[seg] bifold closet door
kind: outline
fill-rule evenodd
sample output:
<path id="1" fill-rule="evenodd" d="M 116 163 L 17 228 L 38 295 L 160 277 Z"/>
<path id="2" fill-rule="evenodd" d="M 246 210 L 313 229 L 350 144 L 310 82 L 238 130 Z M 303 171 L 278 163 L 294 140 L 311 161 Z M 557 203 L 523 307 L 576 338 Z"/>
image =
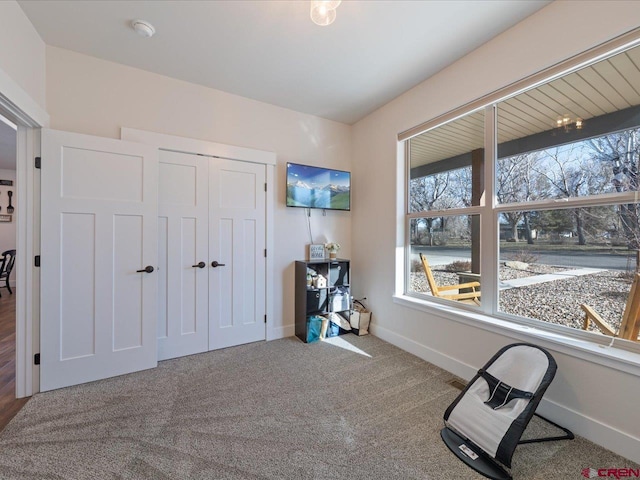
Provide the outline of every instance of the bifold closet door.
<path id="1" fill-rule="evenodd" d="M 146 145 L 72 133 L 42 129 L 41 208 L 41 347 L 40 390 L 44 391 L 151 368 L 157 365 L 156 323 L 157 315 L 157 225 L 158 151 Z"/>
<path id="2" fill-rule="evenodd" d="M 212 267 L 209 271 L 209 349 L 217 349 L 266 339 L 265 309 L 266 233 L 266 196 L 265 187 L 266 165 L 216 158 L 212 158 L 210 162 L 209 187 L 210 206 L 209 215 L 209 256 Z"/>
<path id="3" fill-rule="evenodd" d="M 208 201 L 209 165 L 207 157 L 161 150 L 159 154 L 159 185 L 158 226 L 159 260 L 158 284 L 159 288 L 158 303 L 158 359 L 163 360 L 208 351 L 208 273 L 211 268 L 208 253 L 208 236 L 209 206 Z"/>
<path id="4" fill-rule="evenodd" d="M 266 236 L 265 207 L 265 165 L 169 151 L 160 151 L 159 172 L 159 202 L 158 235 L 159 242 L 158 359 L 162 360 L 265 339 L 265 240 Z"/>

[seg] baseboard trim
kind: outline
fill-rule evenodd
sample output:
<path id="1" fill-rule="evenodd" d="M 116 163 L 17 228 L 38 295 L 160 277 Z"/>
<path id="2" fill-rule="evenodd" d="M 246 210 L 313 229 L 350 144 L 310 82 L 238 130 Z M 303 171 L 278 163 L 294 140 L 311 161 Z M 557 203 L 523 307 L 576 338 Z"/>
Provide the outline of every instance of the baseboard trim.
<path id="1" fill-rule="evenodd" d="M 573 410 L 550 400 L 543 398 L 538 408 L 539 413 L 552 420 L 570 429 L 576 434 L 615 453 L 640 464 L 640 439 Z M 372 334 L 424 360 L 467 380 L 471 379 L 476 374 L 477 369 L 438 351 L 425 346 L 417 342 L 378 325 L 372 324 L 371 329 Z M 593 465 L 592 468 L 599 468 L 603 466 Z M 626 466 L 620 464 L 621 468 Z"/>
<path id="2" fill-rule="evenodd" d="M 15 279 L 10 279 L 9 284 L 12 289 L 15 289 L 17 283 Z M 1 289 L 3 289 L 2 291 L 7 290 L 4 280 L 0 286 Z M 1 293 L 1 290 L 0 292 Z"/>
<path id="3" fill-rule="evenodd" d="M 295 335 L 295 325 L 291 325 L 287 326 L 267 328 L 267 336 L 266 340 L 269 341 L 283 338 L 290 337 Z"/>
<path id="4" fill-rule="evenodd" d="M 378 325 L 370 324 L 370 330 L 372 334 L 424 360 L 452 373 L 465 380 L 470 380 L 477 371 L 477 369 L 438 351 L 429 348 L 417 342 Z"/>
<path id="5" fill-rule="evenodd" d="M 640 463 L 640 439 L 619 430 L 550 400 L 543 399 L 538 408 L 538 412 L 544 416 L 557 422 L 570 429 L 576 434 L 589 440 L 613 452 L 637 463 Z M 590 467 L 597 468 L 604 468 L 606 465 L 590 465 Z M 621 469 L 626 465 L 620 465 Z"/>

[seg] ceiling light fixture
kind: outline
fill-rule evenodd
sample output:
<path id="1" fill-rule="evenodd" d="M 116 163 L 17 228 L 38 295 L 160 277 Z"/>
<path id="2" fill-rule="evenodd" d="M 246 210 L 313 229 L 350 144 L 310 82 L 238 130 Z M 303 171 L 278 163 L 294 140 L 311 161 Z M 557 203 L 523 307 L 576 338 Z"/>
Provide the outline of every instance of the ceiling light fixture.
<path id="1" fill-rule="evenodd" d="M 579 117 L 573 118 L 567 114 L 563 114 L 565 115 L 558 116 L 554 126 L 557 128 L 562 128 L 567 132 L 573 129 L 579 130 L 583 128 L 584 121 Z"/>
<path id="2" fill-rule="evenodd" d="M 141 20 L 134 20 L 130 23 L 132 27 L 136 33 L 143 37 L 148 38 L 152 37 L 155 33 L 155 28 L 148 22 Z"/>
<path id="3" fill-rule="evenodd" d="M 336 9 L 340 4 L 342 0 L 311 0 L 310 11 L 310 18 L 316 25 L 325 26 L 330 25 L 336 19 Z"/>

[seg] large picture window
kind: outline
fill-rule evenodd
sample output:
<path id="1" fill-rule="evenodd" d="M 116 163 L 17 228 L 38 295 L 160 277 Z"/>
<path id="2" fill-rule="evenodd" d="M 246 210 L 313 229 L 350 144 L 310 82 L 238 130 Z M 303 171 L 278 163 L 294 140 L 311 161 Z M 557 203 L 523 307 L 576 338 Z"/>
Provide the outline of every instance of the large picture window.
<path id="1" fill-rule="evenodd" d="M 407 139 L 407 264 L 406 293 L 464 308 L 471 306 L 485 313 L 518 322 L 529 322 L 601 342 L 602 335 L 619 337 L 621 323 L 636 329 L 630 345 L 637 349 L 640 320 L 628 319 L 633 301 L 633 282 L 640 270 L 640 198 L 640 47 L 635 47 L 501 100 Z M 491 297 L 470 301 L 467 295 L 440 296 L 430 285 L 429 274 L 441 285 L 460 286 L 454 294 L 469 292 L 462 284 L 477 283 L 477 290 Z M 588 308 L 599 313 L 598 321 L 585 321 Z M 482 273 L 482 265 L 498 266 Z"/>

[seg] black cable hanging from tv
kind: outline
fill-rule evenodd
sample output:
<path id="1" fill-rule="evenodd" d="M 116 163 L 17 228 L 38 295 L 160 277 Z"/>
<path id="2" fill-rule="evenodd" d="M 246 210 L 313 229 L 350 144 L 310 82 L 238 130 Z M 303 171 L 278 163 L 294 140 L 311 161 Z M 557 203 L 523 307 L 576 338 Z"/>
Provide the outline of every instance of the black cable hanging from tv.
<path id="1" fill-rule="evenodd" d="M 310 216 L 311 208 L 307 208 L 307 217 L 308 231 L 310 238 L 310 243 L 313 244 L 314 244 L 312 236 L 311 223 L 310 219 L 311 215 Z"/>

